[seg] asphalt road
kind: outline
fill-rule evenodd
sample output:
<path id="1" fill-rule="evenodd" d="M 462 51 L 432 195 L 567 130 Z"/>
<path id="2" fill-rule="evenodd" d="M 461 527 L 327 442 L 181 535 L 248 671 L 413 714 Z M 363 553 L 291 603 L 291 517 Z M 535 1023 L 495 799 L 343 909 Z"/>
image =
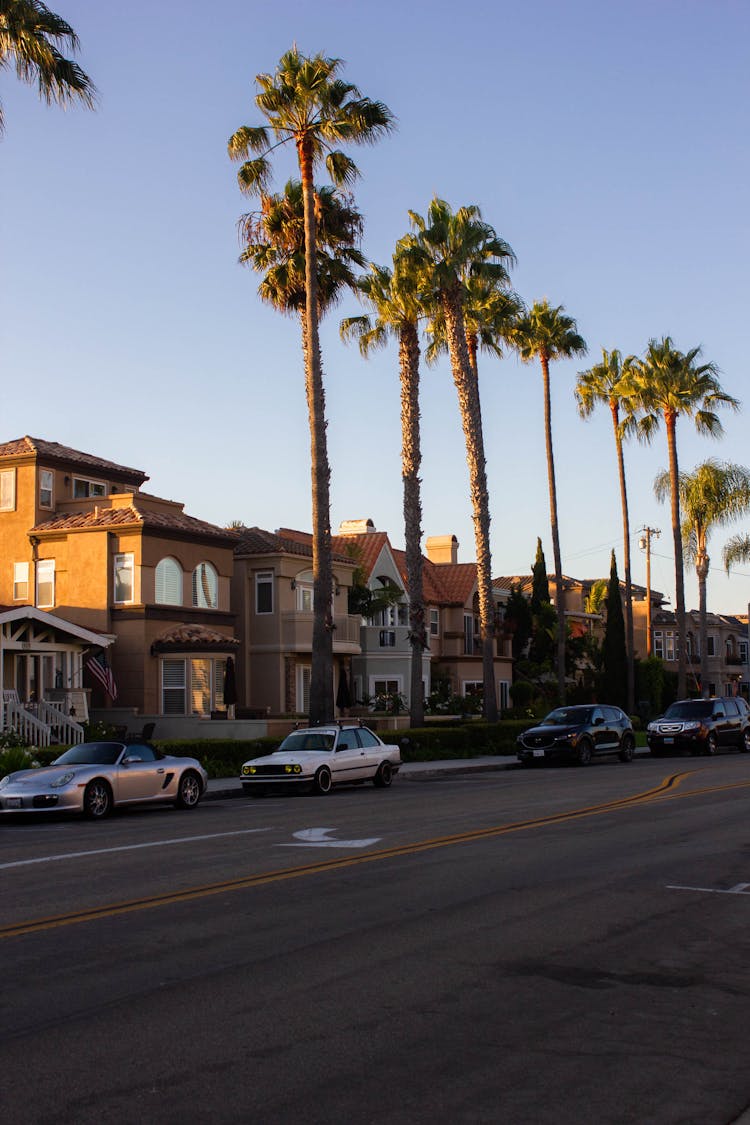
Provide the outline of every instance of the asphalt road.
<path id="1" fill-rule="evenodd" d="M 384 793 L 368 786 L 316 797 L 209 801 L 190 814 L 163 809 L 124 813 L 98 825 L 72 820 L 0 822 L 0 1101 L 3 1123 L 72 1122 L 435 1123 L 729 1125 L 750 1105 L 748 1010 L 750 947 L 750 758 L 736 755 L 712 759 L 652 760 L 400 782 Z"/>

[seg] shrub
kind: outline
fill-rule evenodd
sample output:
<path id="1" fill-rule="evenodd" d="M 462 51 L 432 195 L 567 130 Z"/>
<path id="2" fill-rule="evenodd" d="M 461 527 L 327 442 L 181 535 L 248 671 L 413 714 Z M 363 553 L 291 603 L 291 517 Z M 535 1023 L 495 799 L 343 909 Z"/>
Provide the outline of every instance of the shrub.
<path id="1" fill-rule="evenodd" d="M 35 760 L 30 751 L 22 746 L 11 746 L 0 751 L 0 778 L 14 772 L 40 766 L 39 762 Z"/>

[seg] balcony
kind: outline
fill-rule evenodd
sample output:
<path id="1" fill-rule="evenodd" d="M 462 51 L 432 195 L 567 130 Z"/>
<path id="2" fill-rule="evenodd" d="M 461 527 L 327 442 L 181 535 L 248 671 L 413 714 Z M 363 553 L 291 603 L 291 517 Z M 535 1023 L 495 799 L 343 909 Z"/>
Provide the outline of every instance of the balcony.
<path id="1" fill-rule="evenodd" d="M 294 651 L 310 652 L 312 647 L 313 614 L 295 611 L 281 613 L 281 643 L 284 648 Z M 355 615 L 336 615 L 334 619 L 333 651 L 360 652 L 360 618 Z"/>

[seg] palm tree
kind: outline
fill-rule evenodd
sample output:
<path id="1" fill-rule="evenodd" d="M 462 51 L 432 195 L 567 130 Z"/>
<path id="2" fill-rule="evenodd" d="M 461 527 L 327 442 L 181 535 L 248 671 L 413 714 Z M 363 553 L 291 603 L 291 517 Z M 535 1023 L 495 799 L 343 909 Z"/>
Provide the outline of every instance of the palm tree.
<path id="1" fill-rule="evenodd" d="M 392 337 L 398 341 L 401 394 L 402 461 L 403 501 L 411 654 L 409 707 L 411 727 L 423 726 L 424 719 L 424 695 L 422 675 L 422 661 L 427 642 L 425 623 L 421 545 L 422 527 L 421 483 L 419 475 L 421 456 L 419 393 L 419 320 L 425 313 L 417 294 L 416 277 L 406 257 L 397 246 L 392 270 L 371 263 L 370 273 L 360 279 L 358 285 L 362 297 L 372 308 L 374 316 L 347 317 L 340 326 L 343 340 L 358 339 L 361 352 L 365 357 Z"/>
<path id="2" fill-rule="evenodd" d="M 713 527 L 725 525 L 750 510 L 750 471 L 739 465 L 709 460 L 699 465 L 692 473 L 679 473 L 678 492 L 682 517 L 682 540 L 687 559 L 695 564 L 699 593 L 700 671 L 702 695 L 708 697 L 709 672 L 708 667 L 706 583 L 711 562 L 707 550 L 707 541 Z M 668 471 L 662 471 L 655 480 L 654 487 L 657 499 L 664 501 L 671 493 L 671 479 Z"/>
<path id="3" fill-rule="evenodd" d="M 686 630 L 683 557 L 676 427 L 679 417 L 693 418 L 697 432 L 718 438 L 724 431 L 714 408 L 722 405 L 738 410 L 739 402 L 723 391 L 718 380 L 718 369 L 714 363 L 697 363 L 702 351 L 698 346 L 685 353 L 675 349 L 671 337 L 650 340 L 644 359 L 638 361 L 627 379 L 627 392 L 642 415 L 637 432 L 640 439 L 650 441 L 663 419 L 667 437 L 672 527 L 675 558 L 675 599 L 679 649 L 678 656 L 678 696 L 685 697 L 687 684 L 686 667 Z"/>
<path id="4" fill-rule="evenodd" d="M 79 48 L 78 37 L 71 26 L 39 0 L 0 0 L 0 70 L 14 65 L 17 77 L 27 83 L 37 83 L 40 96 L 49 104 L 54 102 L 64 106 L 76 100 L 91 108 L 96 100 L 96 89 L 88 75 L 75 62 L 62 55 L 61 48 L 67 48 L 74 52 Z M 4 130 L 4 115 L 0 104 L 0 136 Z"/>
<path id="5" fill-rule="evenodd" d="M 634 647 L 629 514 L 623 448 L 623 436 L 636 424 L 631 402 L 623 390 L 623 375 L 627 376 L 635 361 L 635 356 L 629 356 L 624 359 L 618 350 L 607 351 L 602 348 L 602 362 L 579 374 L 575 393 L 581 418 L 589 418 L 596 405 L 603 404 L 609 407 L 613 426 L 620 487 L 623 530 L 626 644 L 627 654 L 627 707 L 629 715 L 633 713 L 635 705 Z M 625 416 L 621 422 L 620 410 L 624 410 Z"/>
<path id="6" fill-rule="evenodd" d="M 536 302 L 518 324 L 515 336 L 516 347 L 523 363 L 539 359 L 543 380 L 545 432 L 551 526 L 555 571 L 557 622 L 557 664 L 558 694 L 562 703 L 565 698 L 565 653 L 566 633 L 562 568 L 559 537 L 556 486 L 552 438 L 549 366 L 551 361 L 585 355 L 588 346 L 578 332 L 575 320 L 563 312 L 563 306 L 551 307 L 546 299 Z"/>
<path id="7" fill-rule="evenodd" d="M 516 324 L 525 311 L 521 298 L 508 288 L 509 280 L 488 282 L 480 277 L 468 276 L 464 279 L 464 316 L 469 357 L 474 374 L 478 377 L 478 356 L 479 350 L 502 359 L 505 347 L 512 339 Z M 448 351 L 445 321 L 442 311 L 439 307 L 432 318 L 428 327 L 431 337 L 426 356 L 428 363 L 434 363 L 439 355 Z"/>
<path id="8" fill-rule="evenodd" d="M 404 242 L 404 252 L 410 255 L 419 274 L 419 286 L 430 307 L 443 317 L 454 383 L 457 391 L 466 447 L 475 532 L 477 576 L 484 687 L 483 709 L 485 718 L 495 722 L 498 716 L 494 664 L 494 640 L 495 626 L 491 568 L 489 500 L 478 379 L 470 361 L 465 318 L 466 278 L 471 277 L 497 284 L 507 280 L 507 265 L 515 260 L 513 251 L 482 218 L 478 206 L 461 207 L 454 213 L 445 201 L 435 198 L 430 204 L 426 219 L 411 210 L 410 215 L 416 234 Z"/>
<path id="9" fill-rule="evenodd" d="M 317 55 L 307 58 L 294 47 L 282 57 L 274 74 L 258 74 L 256 81 L 261 90 L 254 99 L 268 126 L 243 126 L 229 139 L 229 157 L 243 161 L 237 177 L 242 191 L 253 194 L 263 191 L 271 178 L 271 155 L 280 146 L 291 141 L 296 149 L 302 187 L 304 218 L 305 274 L 304 366 L 311 439 L 313 573 L 314 577 L 312 659 L 309 718 L 313 724 L 334 718 L 332 642 L 332 597 L 333 581 L 330 522 L 330 473 L 326 435 L 325 404 L 318 325 L 319 315 L 317 257 L 312 248 L 318 246 L 314 180 L 315 169 L 324 160 L 329 175 L 336 186 L 351 182 L 357 175 L 356 165 L 334 145 L 373 143 L 393 126 L 393 117 L 385 105 L 362 97 L 357 87 L 340 79 L 341 60 Z"/>

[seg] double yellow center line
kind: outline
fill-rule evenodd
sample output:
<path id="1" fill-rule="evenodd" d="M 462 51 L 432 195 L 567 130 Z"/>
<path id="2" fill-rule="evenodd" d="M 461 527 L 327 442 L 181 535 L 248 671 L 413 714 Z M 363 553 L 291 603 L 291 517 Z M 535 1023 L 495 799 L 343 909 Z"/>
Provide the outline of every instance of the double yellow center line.
<path id="1" fill-rule="evenodd" d="M 265 885 L 276 882 L 333 871 L 344 868 L 492 838 L 515 832 L 558 824 L 585 817 L 630 808 L 670 794 L 694 771 L 670 775 L 656 787 L 634 795 L 587 807 L 411 843 L 345 857 L 339 857 L 308 864 L 261 873 L 187 889 L 131 900 L 49 917 L 20 922 L 0 928 L 0 939 L 14 937 L 152 908 Z M 679 794 L 687 796 L 736 787 L 730 784 Z"/>

